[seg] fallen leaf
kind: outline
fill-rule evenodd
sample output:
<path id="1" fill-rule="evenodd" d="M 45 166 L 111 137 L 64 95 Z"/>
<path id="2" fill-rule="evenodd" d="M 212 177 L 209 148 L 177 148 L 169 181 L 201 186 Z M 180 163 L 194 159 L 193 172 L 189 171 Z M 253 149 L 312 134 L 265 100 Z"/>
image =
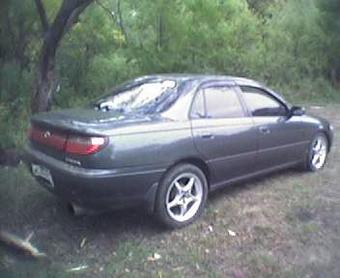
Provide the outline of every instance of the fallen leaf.
<path id="1" fill-rule="evenodd" d="M 323 107 L 321 106 L 311 106 L 311 109 L 317 109 L 315 110 L 323 109 Z"/>
<path id="2" fill-rule="evenodd" d="M 229 229 L 228 228 L 228 233 L 229 235 L 234 237 L 235 235 L 236 237 L 236 233 L 233 231 Z"/>
<path id="3" fill-rule="evenodd" d="M 81 242 L 80 245 L 81 250 L 85 245 L 87 241 L 87 239 L 88 238 L 84 237 Z"/>
<path id="4" fill-rule="evenodd" d="M 236 278 L 245 278 L 246 277 L 244 273 L 240 270 L 234 270 L 233 273 L 233 277 Z"/>
<path id="5" fill-rule="evenodd" d="M 156 261 L 162 258 L 160 254 L 156 253 L 152 254 L 154 255 L 148 257 L 147 260 L 152 262 L 155 261 Z"/>
<path id="6" fill-rule="evenodd" d="M 68 269 L 67 272 L 74 272 L 84 270 L 88 268 L 88 265 L 82 265 L 80 266 Z"/>

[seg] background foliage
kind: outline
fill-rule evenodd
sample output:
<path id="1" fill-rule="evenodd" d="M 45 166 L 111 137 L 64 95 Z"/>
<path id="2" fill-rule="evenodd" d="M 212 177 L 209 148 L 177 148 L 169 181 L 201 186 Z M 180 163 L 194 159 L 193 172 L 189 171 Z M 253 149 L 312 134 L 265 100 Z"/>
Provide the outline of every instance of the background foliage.
<path id="1" fill-rule="evenodd" d="M 65 107 L 82 104 L 103 93 L 118 83 L 135 76 L 153 73 L 176 72 L 214 73 L 246 76 L 263 81 L 281 91 L 288 99 L 311 100 L 325 99 L 330 100 L 339 100 L 338 84 L 340 67 L 340 36 L 338 31 L 340 27 L 340 0 L 172 0 L 137 1 L 127 0 L 98 0 L 93 3 L 81 16 L 71 32 L 67 33 L 58 50 L 57 62 L 60 90 L 54 101 L 54 108 Z M 29 100 L 36 71 L 36 66 L 41 45 L 42 32 L 36 8 L 33 0 L 3 0 L 0 6 L 0 149 L 21 145 L 29 114 Z M 49 19 L 54 17 L 61 2 L 57 0 L 44 0 Z"/>

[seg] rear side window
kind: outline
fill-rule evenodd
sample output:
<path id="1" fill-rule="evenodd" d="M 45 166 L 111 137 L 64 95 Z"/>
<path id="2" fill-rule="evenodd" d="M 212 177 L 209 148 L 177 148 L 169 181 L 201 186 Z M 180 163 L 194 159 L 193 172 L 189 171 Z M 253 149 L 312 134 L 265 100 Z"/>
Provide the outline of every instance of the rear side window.
<path id="1" fill-rule="evenodd" d="M 191 112 L 191 117 L 194 118 L 201 118 L 205 117 L 205 109 L 204 96 L 202 90 L 198 91 L 193 102 Z"/>
<path id="2" fill-rule="evenodd" d="M 242 95 L 246 104 L 250 111 L 252 116 L 263 117 L 284 116 L 288 113 L 286 107 L 277 100 L 268 94 L 264 91 L 258 88 L 250 87 L 241 87 L 243 93 Z"/>
<path id="3" fill-rule="evenodd" d="M 236 118 L 244 116 L 244 112 L 236 92 L 230 87 L 212 87 L 204 89 L 206 111 L 206 116 L 209 118 Z"/>

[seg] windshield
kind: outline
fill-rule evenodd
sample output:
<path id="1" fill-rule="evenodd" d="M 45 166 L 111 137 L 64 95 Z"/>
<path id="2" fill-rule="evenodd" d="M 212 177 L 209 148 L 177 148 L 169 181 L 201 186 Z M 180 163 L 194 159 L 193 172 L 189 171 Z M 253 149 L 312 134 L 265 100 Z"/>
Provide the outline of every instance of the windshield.
<path id="1" fill-rule="evenodd" d="M 96 105 L 97 109 L 105 111 L 117 110 L 123 112 L 140 112 L 146 114 L 163 112 L 172 105 L 178 96 L 176 88 L 178 86 L 174 80 L 164 80 L 160 81 L 156 81 L 148 82 L 129 87 L 128 86 L 122 90 L 118 90 L 111 95 L 98 101 Z"/>

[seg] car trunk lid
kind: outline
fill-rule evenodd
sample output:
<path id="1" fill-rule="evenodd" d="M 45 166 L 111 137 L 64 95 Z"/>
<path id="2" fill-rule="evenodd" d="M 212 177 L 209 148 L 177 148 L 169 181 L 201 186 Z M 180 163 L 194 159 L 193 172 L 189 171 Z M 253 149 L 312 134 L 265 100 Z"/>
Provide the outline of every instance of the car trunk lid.
<path id="1" fill-rule="evenodd" d="M 66 132 L 85 134 L 100 135 L 106 134 L 108 129 L 149 121 L 151 120 L 144 115 L 134 114 L 130 114 L 114 111 L 102 111 L 91 108 L 86 109 L 69 109 L 38 114 L 32 117 L 31 121 L 33 125 L 41 126 L 49 128 L 51 127 Z"/>
<path id="2" fill-rule="evenodd" d="M 28 137 L 32 145 L 37 149 L 47 154 L 59 159 L 64 160 L 66 154 L 87 155 L 98 151 L 107 143 L 109 135 L 117 128 L 151 120 L 148 117 L 141 115 L 126 114 L 115 111 L 102 111 L 91 108 L 86 109 L 82 109 L 69 109 L 38 114 L 33 116 L 31 120 L 31 126 Z"/>

